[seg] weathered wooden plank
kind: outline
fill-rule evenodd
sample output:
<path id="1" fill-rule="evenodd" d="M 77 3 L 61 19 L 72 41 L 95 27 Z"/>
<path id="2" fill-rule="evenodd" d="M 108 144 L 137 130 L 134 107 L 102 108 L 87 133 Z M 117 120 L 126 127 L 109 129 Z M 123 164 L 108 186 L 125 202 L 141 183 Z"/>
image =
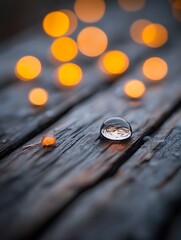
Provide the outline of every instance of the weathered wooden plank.
<path id="1" fill-rule="evenodd" d="M 181 111 L 179 111 L 152 137 L 120 168 L 114 178 L 110 178 L 88 192 L 83 196 L 75 201 L 64 214 L 60 215 L 59 220 L 52 224 L 52 228 L 48 229 L 40 239 L 45 240 L 52 239 L 50 240 L 63 239 L 68 240 L 73 239 L 77 239 L 81 240 L 86 239 L 103 239 L 107 240 L 112 239 L 133 239 L 146 240 L 168 239 L 170 232 L 170 227 L 175 217 L 181 216 L 180 212 L 181 188 L 180 190 L 181 170 Z M 180 227 L 178 218 L 177 223 L 177 232 L 172 229 L 172 240 L 180 239 Z"/>
<path id="2" fill-rule="evenodd" d="M 131 154 L 139 147 L 144 135 L 151 132 L 163 122 L 174 110 L 180 103 L 180 80 L 176 77 L 180 70 L 178 65 L 172 63 L 179 53 L 178 49 L 173 49 L 166 58 L 170 64 L 170 73 L 167 79 L 162 83 L 148 86 L 147 93 L 141 102 L 133 102 L 121 95 L 122 88 L 124 81 L 116 83 L 110 89 L 99 94 L 77 107 L 61 120 L 56 125 L 52 126 L 58 139 L 57 147 L 50 150 L 42 149 L 38 144 L 33 147 L 24 149 L 20 148 L 3 161 L 0 166 L 0 189 L 2 193 L 0 204 L 1 213 L 0 220 L 0 231 L 5 240 L 12 237 L 25 239 L 29 234 L 33 234 L 51 218 L 60 211 L 82 191 L 95 184 L 103 179 L 128 159 Z M 111 116 L 121 116 L 125 118 L 132 124 L 134 132 L 133 138 L 129 142 L 122 144 L 114 144 L 111 142 L 104 142 L 99 139 L 99 129 L 101 124 L 104 119 Z M 140 68 L 138 68 L 128 76 L 139 76 Z M 40 137 L 39 135 L 32 143 L 39 141 Z M 8 227 L 9 231 L 4 230 Z M 127 79 L 126 75 L 123 80 Z"/>
<path id="3" fill-rule="evenodd" d="M 69 91 L 61 91 L 52 84 L 55 67 L 50 65 L 46 57 L 46 52 L 51 40 L 41 33 L 36 30 L 34 32 L 28 31 L 26 37 L 23 36 L 15 40 L 16 44 L 12 42 L 12 48 L 8 51 L 1 55 L 1 81 L 10 79 L 14 81 L 14 85 L 6 87 L 0 92 L 0 100 L 1 104 L 0 109 L 1 113 L 0 136 L 0 156 L 3 157 L 31 138 L 61 117 L 64 113 L 68 111 L 78 103 L 94 94 L 98 91 L 103 89 L 111 83 L 106 81 L 106 77 L 101 75 L 95 64 L 94 66 L 90 66 L 91 61 L 85 61 L 86 58 L 81 57 L 76 61 L 83 67 L 85 74 L 83 82 L 77 89 Z M 165 48 L 157 51 L 151 50 L 133 43 L 129 36 L 129 27 L 136 15 L 131 15 L 121 12 L 116 2 L 115 4 L 110 4 L 110 8 L 105 17 L 100 23 L 99 26 L 105 30 L 109 34 L 110 43 L 109 48 L 117 48 L 123 50 L 129 55 L 131 63 L 130 70 L 136 67 L 140 60 L 152 54 L 160 54 L 161 56 Z M 42 59 L 44 66 L 44 70 L 40 78 L 36 81 L 28 84 L 15 81 L 13 74 L 13 67 L 17 59 L 24 54 L 34 54 Z M 29 89 L 36 86 L 42 86 L 49 90 L 50 96 L 50 100 L 46 108 L 37 109 L 33 107 L 28 103 L 27 96 Z M 170 47 L 177 42 L 176 41 L 174 36 L 178 31 L 173 20 L 168 17 L 163 19 L 163 23 L 170 29 L 170 41 L 166 47 Z M 159 15 L 157 15 L 148 8 L 145 12 L 148 18 L 159 21 Z M 165 15 L 170 16 L 167 6 L 164 11 Z M 124 17 L 124 23 L 119 25 L 117 22 L 121 22 Z M 6 49 L 8 45 L 1 48 Z M 152 9 L 154 4 L 151 4 Z M 157 7 L 162 7 L 162 4 Z"/>

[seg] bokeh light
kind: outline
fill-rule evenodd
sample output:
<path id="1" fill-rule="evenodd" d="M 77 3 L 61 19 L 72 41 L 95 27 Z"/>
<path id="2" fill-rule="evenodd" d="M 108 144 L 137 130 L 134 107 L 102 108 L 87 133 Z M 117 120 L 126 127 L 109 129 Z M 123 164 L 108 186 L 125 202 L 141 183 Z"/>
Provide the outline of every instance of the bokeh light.
<path id="1" fill-rule="evenodd" d="M 150 23 L 151 25 L 151 22 L 147 20 L 143 19 L 139 19 L 139 20 L 134 21 L 131 26 L 130 29 L 130 33 L 131 37 L 134 41 L 138 43 L 143 44 L 143 39 L 142 37 L 143 31 L 147 25 L 148 26 Z"/>
<path id="2" fill-rule="evenodd" d="M 66 31 L 66 35 L 69 35 L 73 33 L 76 29 L 78 25 L 78 21 L 76 16 L 73 11 L 72 11 L 68 9 L 64 9 L 60 11 L 64 13 L 65 13 L 69 19 L 69 28 L 67 32 Z"/>
<path id="3" fill-rule="evenodd" d="M 158 81 L 161 80 L 167 75 L 168 71 L 168 67 L 166 61 L 160 58 L 156 57 L 153 57 L 148 59 L 144 62 L 142 70 L 144 75 L 149 79 L 154 81 Z"/>
<path id="4" fill-rule="evenodd" d="M 102 18 L 105 12 L 106 5 L 105 4 L 104 0 L 76 0 L 74 6 L 75 12 L 79 19 L 87 23 L 91 23 L 96 22 Z"/>
<path id="5" fill-rule="evenodd" d="M 108 40 L 107 36 L 104 31 L 96 27 L 86 27 L 78 34 L 77 41 L 80 52 L 85 55 L 90 57 L 94 57 L 98 56 L 103 53 L 106 49 L 108 44 Z"/>
<path id="6" fill-rule="evenodd" d="M 18 62 L 16 64 L 15 69 L 15 73 L 18 78 L 25 81 L 29 81 L 35 79 L 41 72 L 41 62 L 36 57 L 32 56 L 25 56 L 18 60 Z"/>
<path id="7" fill-rule="evenodd" d="M 181 0 L 174 0 L 172 3 L 172 8 L 176 9 L 177 10 L 181 10 Z"/>
<path id="8" fill-rule="evenodd" d="M 102 71 L 108 74 L 120 74 L 122 73 L 128 68 L 129 64 L 129 60 L 128 56 L 124 53 L 120 51 L 116 50 L 112 50 L 105 53 L 100 59 L 100 66 Z"/>
<path id="9" fill-rule="evenodd" d="M 56 143 L 56 137 L 52 134 L 48 134 L 44 136 L 43 136 L 41 140 L 41 143 L 43 147 L 50 147 L 55 145 Z"/>
<path id="10" fill-rule="evenodd" d="M 156 24 L 152 23 L 145 27 L 143 31 L 142 36 L 144 44 L 152 48 L 156 48 L 160 47 L 166 43 L 168 39 L 168 32 L 166 28 L 162 25 L 160 24 Z"/>
<path id="11" fill-rule="evenodd" d="M 78 85 L 82 79 L 83 73 L 82 74 L 82 69 L 77 65 L 73 63 L 65 63 L 58 68 L 57 73 L 58 81 L 60 84 L 61 85 L 67 87 L 72 87 Z"/>
<path id="12" fill-rule="evenodd" d="M 172 4 L 172 8 L 173 16 L 174 16 L 176 20 L 181 21 L 181 0 L 174 0 Z"/>
<path id="13" fill-rule="evenodd" d="M 54 41 L 51 46 L 51 52 L 54 57 L 58 60 L 64 62 L 69 61 L 73 59 L 77 56 L 78 50 L 77 44 L 72 38 L 68 37 L 62 37 L 55 40 Z"/>
<path id="14" fill-rule="evenodd" d="M 137 11 L 143 8 L 145 4 L 146 1 L 144 0 L 118 0 L 119 3 L 122 9 L 126 11 L 132 12 Z"/>
<path id="15" fill-rule="evenodd" d="M 69 20 L 68 16 L 64 13 L 60 11 L 53 11 L 55 12 L 51 12 L 46 15 L 43 20 L 43 28 L 46 33 L 52 37 L 59 37 L 64 35 L 69 29 Z"/>
<path id="16" fill-rule="evenodd" d="M 144 94 L 146 89 L 144 83 L 139 80 L 134 79 L 129 81 L 124 85 L 124 91 L 127 96 L 131 98 L 136 99 L 142 97 Z"/>
<path id="17" fill-rule="evenodd" d="M 36 88 L 32 89 L 29 93 L 29 100 L 33 105 L 38 106 L 42 106 L 46 104 L 48 100 L 48 94 L 46 90 L 42 88 Z"/>

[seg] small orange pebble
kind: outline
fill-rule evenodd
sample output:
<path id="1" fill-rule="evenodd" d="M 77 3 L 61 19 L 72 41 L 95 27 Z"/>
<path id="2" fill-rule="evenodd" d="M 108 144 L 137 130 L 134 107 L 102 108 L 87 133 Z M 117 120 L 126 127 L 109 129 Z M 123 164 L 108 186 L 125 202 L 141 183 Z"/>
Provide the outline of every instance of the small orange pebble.
<path id="1" fill-rule="evenodd" d="M 42 106 L 46 104 L 48 100 L 48 94 L 46 90 L 42 88 L 36 88 L 32 89 L 29 93 L 29 100 L 33 105 L 38 106 Z"/>
<path id="2" fill-rule="evenodd" d="M 41 143 L 43 147 L 50 147 L 55 145 L 56 143 L 56 137 L 52 134 L 48 134 L 44 136 L 43 136 L 41 140 Z"/>
<path id="3" fill-rule="evenodd" d="M 146 89 L 144 83 L 143 83 L 139 80 L 134 79 L 129 81 L 125 84 L 124 89 L 124 91 L 127 96 L 134 99 L 137 99 L 143 96 L 145 92 Z"/>

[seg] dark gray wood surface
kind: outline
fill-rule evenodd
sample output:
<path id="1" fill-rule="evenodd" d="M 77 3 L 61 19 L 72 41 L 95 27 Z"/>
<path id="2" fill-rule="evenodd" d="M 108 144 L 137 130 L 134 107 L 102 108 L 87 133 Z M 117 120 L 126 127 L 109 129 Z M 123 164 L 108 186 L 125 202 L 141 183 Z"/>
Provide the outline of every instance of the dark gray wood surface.
<path id="1" fill-rule="evenodd" d="M 3 193 L 1 199 L 1 208 L 0 225 L 5 231 L 4 235 L 9 237 L 4 227 L 8 224 L 10 230 L 8 233 L 13 236 L 17 236 L 26 237 L 45 223 L 59 211 L 65 208 L 68 203 L 83 191 L 104 179 L 117 169 L 124 162 L 140 147 L 143 138 L 146 134 L 150 134 L 156 130 L 180 105 L 180 90 L 178 86 L 179 81 L 176 80 L 171 82 L 169 79 L 165 83 L 154 86 L 150 86 L 142 102 L 129 102 L 129 100 L 119 95 L 123 82 L 119 83 L 103 93 L 97 95 L 76 108 L 49 130 L 54 130 L 58 140 L 57 146 L 50 150 L 43 149 L 37 144 L 33 147 L 19 149 L 3 160 L 0 167 L 1 179 L 1 192 Z M 134 133 L 132 140 L 124 144 L 115 144 L 108 142 L 104 142 L 99 139 L 99 128 L 103 120 L 111 116 L 120 116 L 125 118 L 131 123 Z M 39 136 L 29 143 L 37 143 L 41 140 Z M 18 215 L 17 219 L 12 217 Z M 167 95 L 167 101 L 164 100 Z M 8 204 L 9 208 L 5 208 Z"/>
<path id="2" fill-rule="evenodd" d="M 112 239 L 160 240 L 164 239 L 175 240 L 180 238 L 180 191 L 179 187 L 180 173 L 181 93 L 180 70 L 181 43 L 180 25 L 176 23 L 172 17 L 169 3 L 150 1 L 145 9 L 140 13 L 127 14 L 119 9 L 117 3 L 109 4 L 110 10 L 98 25 L 107 32 L 109 39 L 109 49 L 119 49 L 127 53 L 130 59 L 130 67 L 124 75 L 111 78 L 100 73 L 97 64 L 97 59 L 89 59 L 79 55 L 75 62 L 81 65 L 84 71 L 84 76 L 82 84 L 76 88 L 68 91 L 64 91 L 56 87 L 53 82 L 53 75 L 58 64 L 52 66 L 47 56 L 47 50 L 52 40 L 43 34 L 40 26 L 34 27 L 0 46 L 1 50 L 0 89 L 0 159 L 0 239 L 5 240 L 44 239 L 48 240 L 65 239 L 86 239 L 103 240 Z M 169 31 L 169 41 L 165 46 L 159 49 L 152 49 L 136 44 L 130 39 L 129 32 L 130 24 L 139 17 L 165 24 Z M 118 144 L 100 139 L 99 130 L 102 123 L 105 119 L 114 116 L 121 116 L 130 122 L 133 128 L 133 136 L 130 141 Z M 13 74 L 13 68 L 18 58 L 26 54 L 34 54 L 42 60 L 44 69 L 41 77 L 31 83 L 24 83 L 17 80 Z M 145 59 L 152 56 L 158 56 L 164 58 L 169 64 L 169 74 L 162 82 L 154 84 L 149 83 L 142 75 L 141 68 Z M 123 86 L 126 81 L 132 78 L 142 79 L 148 88 L 145 95 L 140 101 L 132 101 L 123 95 Z M 50 98 L 48 105 L 44 108 L 34 108 L 28 103 L 27 96 L 29 90 L 36 86 L 42 86 L 49 90 Z M 57 143 L 55 147 L 48 149 L 42 148 L 40 144 L 41 137 L 48 132 L 54 132 L 57 138 Z M 78 30 L 85 26 L 81 23 Z"/>
<path id="3" fill-rule="evenodd" d="M 52 228 L 48 229 L 40 239 L 46 240 L 71 239 L 103 239 L 107 240 L 112 239 L 137 239 L 141 240 L 164 239 L 179 239 L 179 235 L 175 236 L 171 234 L 172 225 L 175 219 L 177 219 L 177 230 L 178 232 L 181 223 L 177 216 L 180 215 L 180 211 L 181 191 L 180 187 L 181 175 L 181 155 L 180 151 L 181 147 L 181 111 L 179 110 L 168 120 L 158 132 L 149 138 L 147 142 L 141 146 L 137 152 L 124 164 L 119 169 L 115 175 L 105 180 L 72 203 L 68 211 L 59 216 L 57 221 L 54 223 Z"/>

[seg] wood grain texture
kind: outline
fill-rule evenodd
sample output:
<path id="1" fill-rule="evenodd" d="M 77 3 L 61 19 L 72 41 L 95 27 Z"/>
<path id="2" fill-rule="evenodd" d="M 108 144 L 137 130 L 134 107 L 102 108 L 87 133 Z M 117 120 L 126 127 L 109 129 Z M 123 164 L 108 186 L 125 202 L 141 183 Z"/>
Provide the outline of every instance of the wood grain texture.
<path id="1" fill-rule="evenodd" d="M 52 224 L 52 228 L 48 229 L 40 239 L 45 240 L 52 239 L 50 240 L 66 239 L 64 240 L 77 239 L 81 240 L 86 239 L 103 239 L 107 240 L 124 239 L 145 240 L 170 239 L 175 240 L 180 238 L 180 224 L 181 191 L 180 187 L 181 175 L 181 111 L 179 111 L 152 137 L 121 167 L 116 175 L 100 184 L 89 191 L 83 196 L 72 203 L 68 210 L 61 215 L 57 221 Z M 176 219 L 174 224 L 174 217 Z"/>
<path id="2" fill-rule="evenodd" d="M 148 86 L 147 95 L 139 102 L 133 102 L 121 95 L 122 87 L 124 84 L 124 80 L 115 84 L 108 90 L 98 94 L 75 108 L 52 127 L 49 131 L 54 130 L 58 140 L 56 148 L 50 149 L 42 149 L 39 144 L 28 148 L 20 148 L 2 161 L 0 167 L 0 190 L 2 193 L 0 204 L 1 214 L 0 219 L 1 235 L 5 239 L 23 239 L 34 234 L 52 218 L 59 212 L 65 208 L 73 199 L 83 191 L 99 182 L 113 172 L 135 152 L 140 146 L 142 139 L 145 135 L 153 132 L 180 104 L 181 97 L 180 82 L 177 78 L 174 79 L 169 76 L 177 76 L 179 69 L 178 65 L 172 65 L 168 78 L 162 83 Z M 114 144 L 111 142 L 105 142 L 99 139 L 99 129 L 102 121 L 111 116 L 120 116 L 125 118 L 131 123 L 134 133 L 133 138 L 129 142 L 121 144 Z M 170 63 L 180 53 L 172 51 L 167 58 Z M 35 143 L 39 142 L 41 136 L 37 136 L 31 143 Z M 133 76 L 139 75 L 139 68 L 132 72 Z M 7 233 L 5 226 L 10 230 Z"/>
<path id="3" fill-rule="evenodd" d="M 111 82 L 109 78 L 100 73 L 95 59 L 89 60 L 80 55 L 75 61 L 84 68 L 84 78 L 81 85 L 71 91 L 62 91 L 53 85 L 53 74 L 56 67 L 51 65 L 46 55 L 46 50 L 52 41 L 43 35 L 38 27 L 27 32 L 1 47 L 3 49 L 0 59 L 2 63 L 0 71 L 0 103 L 0 158 L 9 155 L 0 161 L 0 235 L 2 240 L 47 239 L 102 239 L 120 239 L 120 235 L 124 239 L 136 239 L 141 240 L 145 237 L 160 236 L 159 240 L 167 237 L 163 226 L 168 226 L 168 237 L 176 239 L 179 233 L 178 227 L 179 219 L 175 219 L 175 213 L 172 207 L 175 202 L 176 212 L 179 208 L 180 192 L 178 186 L 180 179 L 180 165 L 178 152 L 180 148 L 180 112 L 171 119 L 153 139 L 142 146 L 145 135 L 155 133 L 160 127 L 179 107 L 181 103 L 180 72 L 179 62 L 181 51 L 179 46 L 181 39 L 180 30 L 171 17 L 171 13 L 167 6 L 161 1 L 155 6 L 155 1 L 150 1 L 149 9 L 144 9 L 142 16 L 156 22 L 162 21 L 169 29 L 170 38 L 165 47 L 153 50 L 133 43 L 129 36 L 129 28 L 134 19 L 137 19 L 140 13 L 131 15 L 120 10 L 116 4 L 110 4 L 110 11 L 98 25 L 108 33 L 110 42 L 109 49 L 120 49 L 129 55 L 131 64 L 128 72 L 122 76 L 117 77 L 117 82 Z M 130 141 L 117 144 L 100 139 L 99 130 L 103 120 L 113 116 L 121 116 L 131 123 L 134 133 Z M 25 54 L 37 55 L 43 62 L 44 70 L 40 78 L 36 81 L 29 84 L 18 82 L 10 71 L 19 57 Z M 141 67 L 144 60 L 150 56 L 159 56 L 165 58 L 169 65 L 169 75 L 164 81 L 157 84 L 149 84 L 143 77 L 141 73 Z M 145 81 L 148 89 L 145 96 L 139 101 L 132 101 L 124 96 L 123 91 L 124 82 L 132 78 L 139 78 Z M 28 102 L 27 97 L 28 90 L 36 86 L 42 86 L 49 90 L 50 100 L 46 107 L 40 109 L 31 107 Z M 58 139 L 55 147 L 48 149 L 42 148 L 39 143 L 42 135 L 52 130 Z M 167 157 L 168 146 L 172 148 Z M 173 225 L 169 222 L 173 217 Z M 163 208 L 160 199 L 164 201 Z M 80 24 L 79 29 L 85 25 Z M 46 129 L 42 134 L 37 134 Z M 174 150 L 178 155 L 173 155 Z M 150 226 L 146 220 L 150 220 Z M 131 235 L 134 229 L 135 235 Z"/>
<path id="4" fill-rule="evenodd" d="M 24 143 L 56 121 L 77 104 L 93 95 L 97 92 L 106 88 L 112 83 L 108 78 L 100 73 L 97 67 L 97 60 L 87 60 L 87 58 L 80 56 L 75 61 L 82 66 L 84 71 L 84 78 L 82 84 L 78 87 L 69 91 L 63 91 L 56 87 L 53 82 L 55 70 L 57 66 L 51 65 L 50 61 L 47 57 L 47 50 L 52 41 L 42 33 L 41 27 L 37 27 L 36 29 L 32 29 L 1 47 L 1 55 L 0 60 L 1 64 L 0 75 L 0 82 L 3 88 L 0 92 L 0 109 L 1 113 L 0 120 L 0 157 L 3 157 Z M 168 6 L 162 7 L 162 3 L 159 3 L 158 8 L 160 7 L 167 18 L 163 18 L 163 23 L 169 28 L 170 34 L 170 40 L 166 46 L 159 50 L 152 50 L 140 45 L 133 43 L 129 35 L 129 29 L 130 25 L 138 14 L 132 15 L 125 13 L 119 9 L 117 3 L 110 4 L 110 8 L 105 17 L 98 25 L 107 32 L 109 39 L 109 49 L 118 49 L 122 50 L 128 54 L 131 63 L 130 67 L 130 71 L 139 66 L 140 61 L 153 54 L 161 56 L 166 48 L 168 52 L 180 38 L 176 39 L 174 37 L 177 33 L 179 29 L 171 17 Z M 43 71 L 38 80 L 30 83 L 23 83 L 14 78 L 13 72 L 14 66 L 17 60 L 23 55 L 27 54 L 36 56 L 40 58 L 43 64 Z M 27 96 L 30 89 L 38 86 L 43 87 L 49 91 L 50 99 L 46 107 L 39 109 L 31 106 L 28 101 Z M 148 18 L 158 21 L 160 15 L 155 14 L 154 9 L 154 3 L 152 3 L 144 12 Z M 84 26 L 80 23 L 79 30 Z M 121 76 L 116 78 L 122 80 Z M 124 23 L 121 22 L 124 18 Z M 118 21 L 122 24 L 117 24 Z"/>

